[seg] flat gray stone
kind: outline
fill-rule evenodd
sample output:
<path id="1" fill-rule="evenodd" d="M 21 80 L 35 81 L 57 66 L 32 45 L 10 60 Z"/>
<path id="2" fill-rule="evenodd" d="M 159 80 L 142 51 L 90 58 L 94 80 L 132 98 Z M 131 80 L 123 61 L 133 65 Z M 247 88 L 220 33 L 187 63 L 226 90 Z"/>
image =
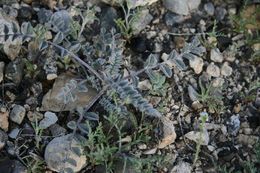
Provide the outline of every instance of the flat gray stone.
<path id="1" fill-rule="evenodd" d="M 83 155 L 83 149 L 79 142 L 78 142 L 73 138 L 72 134 L 70 134 L 63 136 L 54 138 L 46 147 L 44 157 L 47 165 L 49 169 L 53 170 L 51 171 L 61 172 L 63 169 L 68 168 L 72 169 L 73 172 L 77 172 L 81 170 L 85 164 L 86 162 L 86 156 Z M 73 151 L 72 148 L 78 148 L 78 154 Z M 72 160 L 76 164 L 74 165 L 70 163 Z"/>
<path id="2" fill-rule="evenodd" d="M 68 83 L 72 80 L 76 80 L 76 76 L 67 73 L 61 75 L 56 78 L 54 84 L 53 83 L 53 88 L 46 93 L 43 98 L 42 103 L 41 111 L 51 111 L 56 112 L 65 111 L 69 111 L 75 109 L 77 106 L 82 107 L 86 106 L 96 95 L 97 94 L 96 90 L 86 84 L 86 86 L 88 90 L 87 92 L 82 92 L 78 90 L 72 91 L 75 96 L 75 101 L 72 100 L 67 103 L 64 102 L 64 100 L 59 100 L 59 95 L 64 91 L 62 91 L 67 83 Z"/>
<path id="3" fill-rule="evenodd" d="M 10 114 L 10 119 L 14 122 L 18 124 L 21 124 L 25 116 L 26 111 L 24 107 L 20 105 L 15 105 L 12 110 Z"/>

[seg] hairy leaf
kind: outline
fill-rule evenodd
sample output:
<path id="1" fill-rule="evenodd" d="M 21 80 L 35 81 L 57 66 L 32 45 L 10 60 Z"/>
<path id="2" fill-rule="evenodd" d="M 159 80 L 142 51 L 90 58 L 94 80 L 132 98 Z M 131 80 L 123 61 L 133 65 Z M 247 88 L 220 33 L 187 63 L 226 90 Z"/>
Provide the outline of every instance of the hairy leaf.
<path id="1" fill-rule="evenodd" d="M 172 70 L 169 66 L 164 64 L 160 64 L 160 69 L 169 79 L 172 75 Z"/>
<path id="2" fill-rule="evenodd" d="M 74 121 L 70 121 L 67 123 L 67 127 L 73 130 L 77 128 L 77 123 Z"/>
<path id="3" fill-rule="evenodd" d="M 53 40 L 53 41 L 55 44 L 59 44 L 63 41 L 64 37 L 64 34 L 62 32 L 58 32 L 55 36 Z"/>
<path id="4" fill-rule="evenodd" d="M 147 67 L 152 67 L 156 65 L 157 65 L 158 60 L 157 59 L 155 56 L 156 55 L 150 54 L 147 60 L 146 61 L 144 66 Z"/>

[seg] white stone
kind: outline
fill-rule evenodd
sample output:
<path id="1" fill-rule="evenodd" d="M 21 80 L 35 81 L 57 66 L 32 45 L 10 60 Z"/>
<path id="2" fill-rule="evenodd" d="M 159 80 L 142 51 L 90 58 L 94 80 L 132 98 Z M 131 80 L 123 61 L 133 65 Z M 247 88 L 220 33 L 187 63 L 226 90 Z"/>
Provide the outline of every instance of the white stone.
<path id="1" fill-rule="evenodd" d="M 57 172 L 61 172 L 64 168 L 68 168 L 72 169 L 73 172 L 77 172 L 81 170 L 85 164 L 86 162 L 86 157 L 83 153 L 83 149 L 80 143 L 75 140 L 72 134 L 70 134 L 63 136 L 54 138 L 47 146 L 45 150 L 44 157 L 47 165 L 50 170 Z M 71 164 L 68 160 L 74 160 L 76 165 Z M 76 153 L 72 150 L 74 148 L 78 148 L 78 154 Z"/>
<path id="2" fill-rule="evenodd" d="M 213 63 L 210 63 L 207 68 L 206 71 L 209 76 L 215 77 L 219 77 L 220 75 L 220 70 L 218 66 Z"/>
<path id="3" fill-rule="evenodd" d="M 175 166 L 174 167 L 171 171 L 170 173 L 190 173 L 192 172 L 192 168 L 191 164 L 183 161 L 179 161 L 181 162 L 177 162 L 179 163 Z"/>
<path id="4" fill-rule="evenodd" d="M 135 8 L 139 6 L 143 6 L 150 5 L 158 1 L 159 0 L 126 0 L 128 4 L 128 8 L 133 8 L 131 9 Z M 102 0 L 102 2 L 104 2 L 111 5 L 111 4 L 114 5 L 120 5 L 120 2 L 123 0 Z"/>
<path id="5" fill-rule="evenodd" d="M 210 55 L 210 59 L 215 62 L 219 62 L 219 63 L 223 62 L 224 57 L 223 56 L 221 52 L 220 52 L 218 48 L 213 48 L 215 49 L 211 49 Z"/>
<path id="6" fill-rule="evenodd" d="M 189 60 L 190 66 L 194 71 L 196 74 L 202 73 L 201 72 L 203 68 L 204 63 L 202 58 L 198 57 L 196 57 L 192 60 Z"/>
<path id="7" fill-rule="evenodd" d="M 201 132 L 197 132 L 193 131 L 189 132 L 186 134 L 185 133 L 185 137 L 197 143 L 201 142 L 201 145 L 208 145 L 209 141 L 209 135 L 207 130 L 205 128 L 201 134 Z"/>
<path id="8" fill-rule="evenodd" d="M 226 62 L 222 65 L 221 70 L 221 75 L 228 77 L 228 76 L 232 75 L 232 71 L 233 71 L 232 67 L 229 66 L 227 62 Z"/>
<path id="9" fill-rule="evenodd" d="M 164 4 L 165 8 L 175 13 L 182 15 L 186 15 L 190 14 L 193 10 L 197 9 L 201 2 L 201 0 L 164 0 Z"/>

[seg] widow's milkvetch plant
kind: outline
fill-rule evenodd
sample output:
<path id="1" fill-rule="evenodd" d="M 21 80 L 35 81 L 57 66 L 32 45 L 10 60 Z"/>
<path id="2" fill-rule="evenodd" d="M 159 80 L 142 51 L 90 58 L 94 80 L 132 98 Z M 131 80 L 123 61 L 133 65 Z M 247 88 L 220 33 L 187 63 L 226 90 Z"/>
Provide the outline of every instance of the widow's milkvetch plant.
<path id="1" fill-rule="evenodd" d="M 83 42 L 73 39 L 70 34 L 70 23 L 73 21 L 65 11 L 59 11 L 54 13 L 49 22 L 45 25 L 39 24 L 33 27 L 30 22 L 24 22 L 20 27 L 13 23 L 11 25 L 1 24 L 3 26 L 3 30 L 0 35 L 6 42 L 9 38 L 12 41 L 16 39 L 22 39 L 23 42 L 35 41 L 37 43 L 39 51 L 43 51 L 50 47 L 62 58 L 65 56 L 69 56 L 87 69 L 89 73 L 93 74 L 101 83 L 101 93 L 98 98 L 91 103 L 93 105 L 99 97 L 108 90 L 115 90 L 121 99 L 129 98 L 128 103 L 132 104 L 134 107 L 150 116 L 156 117 L 160 117 L 161 115 L 142 95 L 137 88 L 140 74 L 145 73 L 155 84 L 158 79 L 157 74 L 158 72 L 165 77 L 170 78 L 173 72 L 172 69 L 177 68 L 184 71 L 187 67 L 183 61 L 184 58 L 191 60 L 197 56 L 201 56 L 205 52 L 205 48 L 201 46 L 199 40 L 195 37 L 192 42 L 187 44 L 181 51 L 181 53 L 177 53 L 174 49 L 163 62 L 159 62 L 158 58 L 152 54 L 148 57 L 142 70 L 136 71 L 131 70 L 128 76 L 123 77 L 123 71 L 125 67 L 124 61 L 123 48 L 124 42 L 120 39 L 120 35 L 113 29 L 109 32 L 106 32 L 105 29 L 101 29 L 101 33 L 96 42 L 92 44 L 83 41 Z M 64 86 L 62 90 L 64 92 L 59 95 L 59 98 L 64 98 L 64 102 L 68 103 L 69 99 L 75 100 L 72 90 L 69 86 L 74 86 L 74 90 L 76 83 L 70 81 L 71 83 Z M 89 60 L 92 55 L 97 58 L 91 60 L 90 64 L 81 59 L 77 53 L 82 52 Z M 48 32 L 51 32 L 55 35 L 52 40 L 46 37 Z M 56 14 L 60 12 L 65 15 Z M 69 97 L 63 96 L 61 95 L 69 95 Z M 82 29 L 78 32 L 82 33 Z M 97 70 L 96 66 L 100 66 Z"/>

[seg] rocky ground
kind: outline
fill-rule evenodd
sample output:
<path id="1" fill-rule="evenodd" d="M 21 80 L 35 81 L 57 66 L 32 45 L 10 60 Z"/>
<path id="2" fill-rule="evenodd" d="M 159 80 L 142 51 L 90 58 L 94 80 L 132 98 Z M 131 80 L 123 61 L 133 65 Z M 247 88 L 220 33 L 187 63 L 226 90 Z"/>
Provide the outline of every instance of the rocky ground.
<path id="1" fill-rule="evenodd" d="M 253 173 L 260 172 L 260 39 L 260 8 L 258 0 L 133 0 L 120 6 L 118 0 L 0 0 L 0 150 L 0 172 L 7 173 L 94 172 L 98 173 L 109 172 L 122 173 L 153 172 L 186 173 L 193 172 L 222 173 L 230 172 Z M 135 104 L 130 101 L 136 98 L 120 93 L 115 94 L 116 85 L 110 86 L 105 85 L 118 77 L 118 73 L 130 81 L 127 86 L 136 83 L 135 87 L 154 109 L 150 113 L 159 117 L 150 117 L 145 108 L 138 110 L 144 101 Z M 156 75 L 141 73 L 147 62 L 153 63 L 163 64 L 155 70 Z M 140 76 L 130 79 L 132 72 Z M 115 60 L 121 61 L 116 64 L 112 64 Z M 193 54 L 185 53 L 189 49 Z M 169 61 L 172 56 L 177 59 Z M 109 73 L 116 69 L 115 73 Z"/>

